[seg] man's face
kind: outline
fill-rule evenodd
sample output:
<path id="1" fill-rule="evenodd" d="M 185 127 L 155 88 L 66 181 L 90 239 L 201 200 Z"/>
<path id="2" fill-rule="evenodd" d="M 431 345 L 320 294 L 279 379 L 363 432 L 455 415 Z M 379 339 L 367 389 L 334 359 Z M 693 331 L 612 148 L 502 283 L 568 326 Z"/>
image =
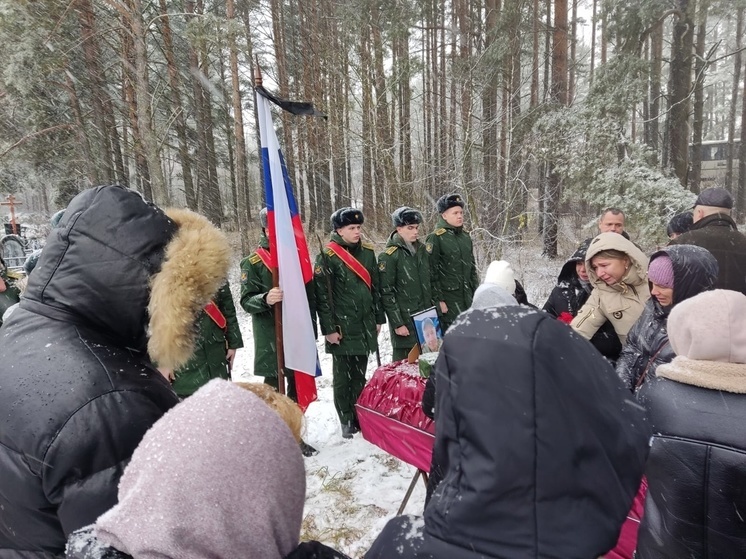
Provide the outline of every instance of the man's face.
<path id="1" fill-rule="evenodd" d="M 448 209 L 441 214 L 443 218 L 447 223 L 453 227 L 460 227 L 463 225 L 464 217 L 464 213 L 463 209 L 459 206 L 455 206 Z"/>
<path id="2" fill-rule="evenodd" d="M 423 332 L 425 339 L 427 347 L 432 351 L 437 350 L 438 346 L 438 340 L 436 330 L 433 326 L 423 328 Z"/>
<path id="3" fill-rule="evenodd" d="M 353 225 L 348 225 L 341 228 L 337 229 L 337 232 L 344 241 L 349 244 L 355 244 L 359 242 L 361 237 L 361 225 L 357 224 L 351 224 Z"/>
<path id="4" fill-rule="evenodd" d="M 625 219 L 623 214 L 614 214 L 611 212 L 607 212 L 599 219 L 599 232 L 612 232 L 620 234 L 624 231 Z"/>
<path id="5" fill-rule="evenodd" d="M 407 225 L 398 227 L 396 229 L 397 232 L 404 241 L 408 243 L 413 243 L 417 240 L 418 236 L 419 228 L 419 224 L 415 224 L 411 225 Z"/>

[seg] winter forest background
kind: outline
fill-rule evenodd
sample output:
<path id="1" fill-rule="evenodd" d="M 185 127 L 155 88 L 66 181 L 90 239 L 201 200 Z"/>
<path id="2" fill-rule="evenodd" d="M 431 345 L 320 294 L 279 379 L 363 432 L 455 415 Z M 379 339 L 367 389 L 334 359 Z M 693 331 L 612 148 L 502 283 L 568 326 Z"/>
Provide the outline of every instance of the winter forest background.
<path id="1" fill-rule="evenodd" d="M 243 255 L 250 250 L 263 200 L 252 87 L 254 66 L 260 64 L 266 87 L 284 98 L 312 101 L 327 120 L 276 114 L 276 124 L 308 230 L 325 230 L 332 209 L 345 205 L 363 207 L 370 232 L 385 235 L 391 210 L 405 204 L 431 211 L 434 199 L 446 192 L 459 190 L 468 200 L 468 221 L 485 260 L 499 256 L 505 243 L 540 242 L 546 255 L 554 257 L 565 226 L 577 230 L 588 225 L 601 207 L 615 205 L 627 210 L 635 235 L 647 245 L 661 239 L 667 219 L 687 207 L 700 187 L 701 153 L 688 145 L 718 139 L 732 142 L 725 184 L 734 192 L 738 207 L 746 207 L 746 130 L 740 125 L 745 106 L 743 56 L 744 0 L 152 0 L 0 0 L 0 195 L 14 193 L 28 211 L 49 215 L 90 185 L 117 182 L 135 188 L 159 204 L 187 205 L 237 234 Z"/>

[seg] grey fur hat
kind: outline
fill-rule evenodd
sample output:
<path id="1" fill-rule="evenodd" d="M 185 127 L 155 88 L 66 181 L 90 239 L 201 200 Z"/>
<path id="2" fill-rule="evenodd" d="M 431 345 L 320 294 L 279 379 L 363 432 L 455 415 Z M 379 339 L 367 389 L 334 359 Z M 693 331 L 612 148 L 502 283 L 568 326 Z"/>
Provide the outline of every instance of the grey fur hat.
<path id="1" fill-rule="evenodd" d="M 404 206 L 397 209 L 391 214 L 392 222 L 395 227 L 401 227 L 409 225 L 413 225 L 422 223 L 422 215 L 419 211 L 409 207 Z"/>
<path id="2" fill-rule="evenodd" d="M 437 200 L 436 205 L 437 211 L 441 214 L 453 207 L 459 206 L 464 209 L 465 203 L 462 197 L 458 194 L 446 194 Z"/>
<path id="3" fill-rule="evenodd" d="M 332 231 L 335 231 L 349 225 L 362 225 L 364 222 L 364 216 L 362 211 L 351 207 L 345 207 L 337 210 L 332 214 L 330 219 Z"/>
<path id="4" fill-rule="evenodd" d="M 265 207 L 260 210 L 259 214 L 259 218 L 260 224 L 263 229 L 267 229 L 268 225 L 268 211 L 266 207 Z"/>

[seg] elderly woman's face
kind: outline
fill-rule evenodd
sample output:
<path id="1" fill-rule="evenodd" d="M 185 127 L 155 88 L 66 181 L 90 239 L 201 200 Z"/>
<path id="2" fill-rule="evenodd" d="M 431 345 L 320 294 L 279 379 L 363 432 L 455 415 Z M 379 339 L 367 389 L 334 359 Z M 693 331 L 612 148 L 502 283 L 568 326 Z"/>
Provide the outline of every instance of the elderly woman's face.
<path id="1" fill-rule="evenodd" d="M 625 275 L 628 268 L 628 264 L 626 259 L 603 257 L 598 256 L 591 259 L 591 267 L 598 277 L 608 285 L 613 285 L 619 282 Z"/>

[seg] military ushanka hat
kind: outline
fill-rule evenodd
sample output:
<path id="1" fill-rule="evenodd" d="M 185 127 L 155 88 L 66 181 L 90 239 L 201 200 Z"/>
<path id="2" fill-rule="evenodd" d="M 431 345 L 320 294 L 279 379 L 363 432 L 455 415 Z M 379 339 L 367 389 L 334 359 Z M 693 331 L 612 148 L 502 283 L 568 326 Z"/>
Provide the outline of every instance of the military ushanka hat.
<path id="1" fill-rule="evenodd" d="M 268 211 L 266 207 L 265 207 L 260 210 L 259 216 L 260 224 L 263 229 L 267 229 L 268 225 Z"/>
<path id="2" fill-rule="evenodd" d="M 364 216 L 361 210 L 350 207 L 345 207 L 337 210 L 331 215 L 331 224 L 332 230 L 337 230 L 349 225 L 362 225 L 364 222 Z"/>
<path id="3" fill-rule="evenodd" d="M 446 194 L 437 200 L 436 206 L 438 213 L 442 214 L 449 209 L 457 206 L 463 208 L 464 208 L 465 204 L 463 198 L 458 194 Z"/>
<path id="4" fill-rule="evenodd" d="M 410 225 L 414 225 L 422 223 L 422 215 L 419 211 L 412 208 L 404 206 L 397 209 L 391 214 L 392 222 L 395 227 L 402 227 Z"/>

